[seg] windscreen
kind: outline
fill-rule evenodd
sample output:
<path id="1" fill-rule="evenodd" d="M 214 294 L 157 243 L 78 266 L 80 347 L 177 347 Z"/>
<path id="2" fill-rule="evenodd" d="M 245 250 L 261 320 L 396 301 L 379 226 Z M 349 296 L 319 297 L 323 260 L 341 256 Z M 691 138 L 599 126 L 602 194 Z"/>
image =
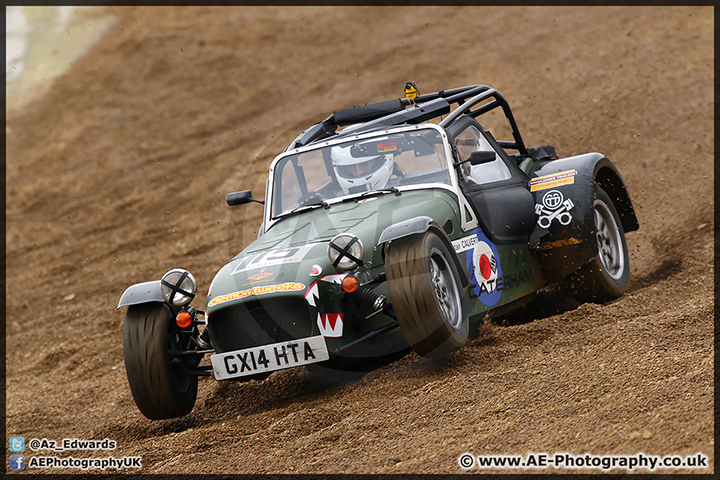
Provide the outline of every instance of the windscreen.
<path id="1" fill-rule="evenodd" d="M 369 191 L 436 184 L 451 185 L 450 174 L 440 131 L 429 128 L 409 131 L 379 134 L 375 137 L 351 140 L 331 146 L 326 146 L 285 157 L 278 161 L 274 170 L 272 193 L 272 216 L 277 217 L 305 205 L 323 202 L 330 202 L 336 199 L 357 196 Z"/>

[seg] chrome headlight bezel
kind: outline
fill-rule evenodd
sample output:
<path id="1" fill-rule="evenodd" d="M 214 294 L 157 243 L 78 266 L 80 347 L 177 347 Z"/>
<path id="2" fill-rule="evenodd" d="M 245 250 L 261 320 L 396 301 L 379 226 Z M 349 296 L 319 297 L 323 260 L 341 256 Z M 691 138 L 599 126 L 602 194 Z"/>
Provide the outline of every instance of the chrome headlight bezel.
<path id="1" fill-rule="evenodd" d="M 332 265 L 337 268 L 343 270 L 350 270 L 363 264 L 364 250 L 364 245 L 358 236 L 350 233 L 340 233 L 332 238 L 328 245 L 328 258 Z"/>
<path id="2" fill-rule="evenodd" d="M 162 278 L 160 287 L 163 297 L 168 304 L 175 306 L 184 306 L 188 304 L 194 299 L 197 292 L 197 283 L 195 278 L 189 271 L 179 268 L 174 268 L 164 274 Z"/>

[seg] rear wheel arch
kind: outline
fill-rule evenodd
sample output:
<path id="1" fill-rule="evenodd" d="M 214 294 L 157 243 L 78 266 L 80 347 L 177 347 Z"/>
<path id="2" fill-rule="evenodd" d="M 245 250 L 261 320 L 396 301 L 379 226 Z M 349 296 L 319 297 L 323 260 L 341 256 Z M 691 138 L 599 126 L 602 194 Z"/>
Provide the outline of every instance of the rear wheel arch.
<path id="1" fill-rule="evenodd" d="M 618 213 L 618 222 L 625 233 L 637 230 L 639 226 L 628 190 L 615 164 L 602 153 L 593 152 L 545 162 L 534 167 L 530 176 L 536 178 L 556 174 L 560 172 L 572 173 L 573 179 L 568 181 L 564 191 L 573 200 L 575 207 L 572 212 L 577 228 L 572 226 L 566 231 L 557 228 L 551 232 L 537 228 L 530 234 L 530 246 L 538 250 L 545 273 L 549 281 L 553 282 L 562 280 L 591 261 L 596 252 L 595 239 L 593 205 L 603 190 Z M 536 189 L 535 194 L 536 203 L 541 203 L 543 196 L 549 187 Z"/>
<path id="2" fill-rule="evenodd" d="M 611 167 L 600 162 L 596 168 L 594 175 L 595 180 L 599 187 L 603 189 L 613 203 L 619 215 L 624 232 L 626 233 L 638 230 L 639 226 L 638 221 L 629 194 L 623 181 L 616 169 Z"/>

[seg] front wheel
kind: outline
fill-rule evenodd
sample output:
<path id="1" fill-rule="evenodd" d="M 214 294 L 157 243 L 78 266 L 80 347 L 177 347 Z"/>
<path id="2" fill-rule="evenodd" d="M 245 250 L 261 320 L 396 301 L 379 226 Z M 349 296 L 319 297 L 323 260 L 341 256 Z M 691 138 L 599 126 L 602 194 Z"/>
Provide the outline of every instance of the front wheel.
<path id="1" fill-rule="evenodd" d="M 197 394 L 198 380 L 197 376 L 184 373 L 178 360 L 173 360 L 173 352 L 182 350 L 177 333 L 177 329 L 169 307 L 161 303 L 153 303 L 129 306 L 124 320 L 123 333 L 124 358 L 129 385 L 136 404 L 142 413 L 151 420 L 179 417 L 188 414 L 193 408 Z"/>
<path id="2" fill-rule="evenodd" d="M 466 307 L 460 281 L 460 275 L 452 258 L 453 254 L 439 236 L 431 231 L 421 234 L 395 240 L 388 246 L 386 261 L 386 270 L 389 293 L 398 322 L 412 349 L 421 356 L 430 357 L 439 357 L 461 348 L 467 342 L 469 329 Z"/>
<path id="3" fill-rule="evenodd" d="M 605 302 L 620 297 L 627 289 L 629 277 L 629 261 L 628 250 L 623 228 L 617 211 L 610 198 L 603 189 L 598 188 L 597 197 L 593 205 L 594 228 L 597 251 L 596 255 L 591 261 L 569 277 L 567 284 L 579 300 L 586 301 Z"/>

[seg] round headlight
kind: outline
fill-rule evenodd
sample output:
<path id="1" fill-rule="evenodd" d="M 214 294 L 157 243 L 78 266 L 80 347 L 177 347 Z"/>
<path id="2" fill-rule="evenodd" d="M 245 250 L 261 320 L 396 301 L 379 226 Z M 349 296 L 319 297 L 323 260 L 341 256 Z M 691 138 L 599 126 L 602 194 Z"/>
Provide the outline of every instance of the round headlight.
<path id="1" fill-rule="evenodd" d="M 357 236 L 347 233 L 343 233 L 337 235 L 330 240 L 328 247 L 328 257 L 333 266 L 343 270 L 349 270 L 362 264 L 362 259 L 364 255 L 364 248 L 362 242 Z"/>
<path id="2" fill-rule="evenodd" d="M 167 272 L 161 279 L 161 291 L 164 298 L 168 303 L 174 306 L 184 306 L 191 302 L 197 291 L 197 283 L 193 275 L 185 269 L 176 268 Z"/>

